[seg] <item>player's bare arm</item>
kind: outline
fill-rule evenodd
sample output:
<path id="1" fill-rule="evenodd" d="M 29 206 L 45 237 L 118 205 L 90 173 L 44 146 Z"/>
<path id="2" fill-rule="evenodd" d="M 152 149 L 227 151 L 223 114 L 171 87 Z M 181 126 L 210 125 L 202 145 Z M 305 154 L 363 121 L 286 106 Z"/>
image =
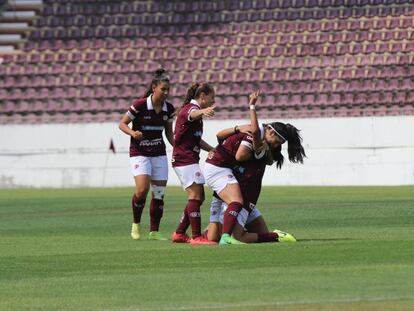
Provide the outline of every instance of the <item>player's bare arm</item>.
<path id="1" fill-rule="evenodd" d="M 237 161 L 241 162 L 249 160 L 252 156 L 252 150 L 244 145 L 240 145 L 235 155 L 236 162 Z"/>
<path id="2" fill-rule="evenodd" d="M 253 141 L 253 149 L 256 151 L 262 148 L 263 142 L 261 138 L 259 125 L 258 122 L 256 111 L 256 104 L 258 99 L 260 95 L 260 91 L 252 92 L 249 96 L 249 106 L 250 114 L 251 126 L 251 130 Z"/>
<path id="3" fill-rule="evenodd" d="M 136 140 L 140 140 L 144 137 L 143 136 L 142 132 L 138 131 L 134 131 L 129 127 L 129 123 L 133 122 L 132 121 L 127 115 L 124 115 L 121 120 L 119 124 L 119 129 L 126 134 L 132 137 Z"/>
<path id="4" fill-rule="evenodd" d="M 165 126 L 165 135 L 167 139 L 171 145 L 172 146 L 174 146 L 174 139 L 173 126 L 173 122 L 167 122 L 167 124 Z"/>
<path id="5" fill-rule="evenodd" d="M 202 139 L 200 141 L 200 147 L 201 149 L 206 151 L 209 152 L 214 150 L 214 147 L 210 145 Z"/>
<path id="6" fill-rule="evenodd" d="M 204 117 L 210 117 L 214 116 L 215 112 L 214 110 L 216 106 L 213 106 L 202 109 L 192 110 L 190 113 L 190 119 L 193 120 L 197 120 Z"/>
<path id="7" fill-rule="evenodd" d="M 242 126 L 237 125 L 231 128 L 227 128 L 220 131 L 216 134 L 217 139 L 219 143 L 234 134 L 240 133 L 244 133 L 250 135 L 251 135 L 251 130 L 250 132 L 251 127 L 248 123 L 247 125 L 240 125 Z"/>

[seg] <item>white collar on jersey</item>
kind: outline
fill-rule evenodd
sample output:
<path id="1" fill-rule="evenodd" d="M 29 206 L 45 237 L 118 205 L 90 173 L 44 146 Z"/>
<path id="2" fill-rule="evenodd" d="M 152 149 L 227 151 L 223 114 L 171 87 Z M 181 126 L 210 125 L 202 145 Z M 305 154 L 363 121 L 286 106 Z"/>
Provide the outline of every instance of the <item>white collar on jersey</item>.
<path id="1" fill-rule="evenodd" d="M 154 94 L 150 94 L 147 98 L 147 109 L 150 110 L 154 110 L 152 100 L 152 95 Z M 166 112 L 168 112 L 168 110 L 166 102 L 164 102 L 163 105 L 162 110 Z"/>
<path id="2" fill-rule="evenodd" d="M 191 99 L 190 103 L 195 105 L 199 107 L 200 108 L 201 108 L 200 104 L 194 99 Z"/>

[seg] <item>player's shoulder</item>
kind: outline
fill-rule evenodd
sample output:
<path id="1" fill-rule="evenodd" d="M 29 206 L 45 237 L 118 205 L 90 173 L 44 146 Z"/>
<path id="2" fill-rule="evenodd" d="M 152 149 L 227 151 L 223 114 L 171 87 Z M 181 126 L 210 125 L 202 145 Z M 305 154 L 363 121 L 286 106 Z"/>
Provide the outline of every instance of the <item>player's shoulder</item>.
<path id="1" fill-rule="evenodd" d="M 133 101 L 132 106 L 134 106 L 136 108 L 142 108 L 148 106 L 146 105 L 147 103 L 147 99 L 145 98 L 140 98 Z"/>

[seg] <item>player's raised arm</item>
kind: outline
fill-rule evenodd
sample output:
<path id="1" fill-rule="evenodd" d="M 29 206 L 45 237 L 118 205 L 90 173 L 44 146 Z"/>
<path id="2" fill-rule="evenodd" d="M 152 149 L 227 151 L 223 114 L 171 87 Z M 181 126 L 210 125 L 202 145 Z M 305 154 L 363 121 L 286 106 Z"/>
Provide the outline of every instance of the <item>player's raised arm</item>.
<path id="1" fill-rule="evenodd" d="M 260 91 L 252 92 L 249 96 L 249 106 L 251 125 L 251 130 L 253 141 L 253 147 L 254 151 L 258 151 L 262 148 L 263 144 L 263 140 L 262 140 L 256 112 L 256 103 L 260 95 Z"/>

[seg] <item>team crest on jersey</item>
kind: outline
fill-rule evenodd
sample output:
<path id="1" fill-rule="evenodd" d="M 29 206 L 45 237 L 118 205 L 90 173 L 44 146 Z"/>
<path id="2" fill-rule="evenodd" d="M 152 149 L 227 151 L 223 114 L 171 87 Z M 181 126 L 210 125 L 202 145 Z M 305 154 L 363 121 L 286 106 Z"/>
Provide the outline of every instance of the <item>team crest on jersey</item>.
<path id="1" fill-rule="evenodd" d="M 235 177 L 233 175 L 229 174 L 228 177 L 228 179 L 233 179 Z"/>
<path id="2" fill-rule="evenodd" d="M 134 169 L 138 169 L 139 168 L 139 164 L 135 164 L 134 167 Z"/>
<path id="3" fill-rule="evenodd" d="M 198 172 L 198 171 L 194 174 L 198 177 L 202 176 L 201 175 L 201 172 Z"/>

